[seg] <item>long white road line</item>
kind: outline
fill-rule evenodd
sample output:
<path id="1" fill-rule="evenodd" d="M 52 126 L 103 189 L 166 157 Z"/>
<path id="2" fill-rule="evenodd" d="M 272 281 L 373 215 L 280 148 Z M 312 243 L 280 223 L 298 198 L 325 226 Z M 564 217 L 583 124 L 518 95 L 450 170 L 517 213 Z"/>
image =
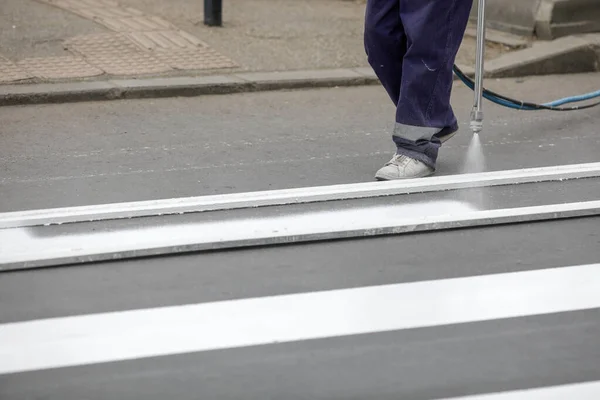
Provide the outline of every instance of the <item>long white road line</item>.
<path id="1" fill-rule="evenodd" d="M 228 210 L 244 208 L 366 198 L 405 194 L 432 192 L 458 189 L 568 180 L 595 177 L 600 177 L 600 162 L 568 165 L 521 169 L 432 177 L 403 181 L 375 182 L 289 189 L 181 198 L 60 208 L 0 213 L 0 229 L 42 225 L 163 215 L 210 211 Z"/>
<path id="2" fill-rule="evenodd" d="M 388 206 L 314 212 L 297 215 L 289 215 L 248 219 L 180 224 L 155 223 L 149 226 L 101 231 L 92 230 L 94 223 L 80 223 L 81 229 L 75 233 L 54 235 L 26 228 L 0 229 L 0 271 L 45 267 L 68 264 L 80 264 L 98 261 L 124 259 L 179 253 L 316 241 L 354 238 L 429 231 L 540 221 L 600 215 L 600 200 L 585 202 L 475 211 L 468 203 L 452 201 L 442 201 L 413 205 L 403 204 Z"/>
<path id="3" fill-rule="evenodd" d="M 108 313 L 12 323 L 0 325 L 0 374 L 5 374 L 205 351 L 408 329 L 600 308 L 600 263 L 542 270 L 327 291 Z"/>

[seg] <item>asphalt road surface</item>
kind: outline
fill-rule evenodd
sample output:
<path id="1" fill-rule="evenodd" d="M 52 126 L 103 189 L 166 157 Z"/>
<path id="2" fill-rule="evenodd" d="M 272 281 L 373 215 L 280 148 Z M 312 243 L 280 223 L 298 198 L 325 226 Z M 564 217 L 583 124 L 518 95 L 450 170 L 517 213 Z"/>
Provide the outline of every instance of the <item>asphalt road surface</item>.
<path id="1" fill-rule="evenodd" d="M 394 149 L 390 133 L 393 126 L 394 110 L 385 92 L 377 86 L 368 87 L 261 93 L 206 97 L 0 108 L 0 212 L 19 210 L 262 190 L 372 181 L 376 170 L 389 160 Z M 485 128 L 481 135 L 487 171 L 599 161 L 600 147 L 597 124 L 600 108 L 577 112 L 518 112 L 485 103 Z M 488 82 L 489 87 L 512 97 L 537 101 L 548 101 L 569 95 L 585 93 L 598 86 L 600 74 L 577 75 Z M 457 82 L 453 102 L 463 130 L 440 150 L 439 174 L 452 174 L 461 172 L 471 135 L 467 125 L 472 104 L 472 92 Z"/>
<path id="2" fill-rule="evenodd" d="M 346 399 L 440 399 L 541 388 L 600 381 L 600 307 L 598 303 L 600 262 L 600 218 L 595 217 L 567 220 L 219 252 L 49 268 L 0 274 L 0 396 L 2 400 L 40 399 Z M 390 154 L 388 131 L 392 110 L 379 87 L 366 87 L 192 98 L 0 108 L 3 123 L 0 138 L 0 212 L 29 209 L 367 181 Z M 483 140 L 487 171 L 599 161 L 598 110 L 575 113 L 518 113 L 488 106 Z M 600 199 L 597 180 L 489 189 L 486 207 L 510 207 Z M 552 77 L 491 83 L 504 93 L 534 100 L 546 100 L 588 91 L 600 80 L 598 75 L 561 77 L 561 85 Z M 465 125 L 462 133 L 443 148 L 439 174 L 460 173 L 470 137 Z M 458 87 L 454 95 L 457 114 L 467 118 L 472 93 Z M 250 344 L 274 332 L 296 338 L 275 343 Z M 309 299 L 326 290 L 331 302 L 317 303 Z M 449 194 L 415 195 L 412 199 L 453 198 Z M 177 352 L 191 343 L 203 344 L 203 350 Z M 374 328 L 376 323 L 398 322 L 395 329 Z M 123 355 L 144 348 L 147 356 L 129 358 Z M 104 362 L 72 361 L 79 358 L 106 357 Z M 296 212 L 294 207 L 277 207 L 271 213 Z M 39 366 L 43 355 L 51 354 L 51 365 Z M 510 399 L 538 398 L 528 391 Z M 573 393 L 558 398 L 598 398 Z M 384 200 L 366 200 L 354 204 L 381 204 Z"/>

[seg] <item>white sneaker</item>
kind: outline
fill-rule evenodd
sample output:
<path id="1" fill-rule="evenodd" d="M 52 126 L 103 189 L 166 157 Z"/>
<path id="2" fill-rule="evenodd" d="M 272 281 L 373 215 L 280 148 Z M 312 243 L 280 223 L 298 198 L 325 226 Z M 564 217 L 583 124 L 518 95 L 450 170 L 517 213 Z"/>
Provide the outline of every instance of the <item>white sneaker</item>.
<path id="1" fill-rule="evenodd" d="M 397 154 L 377 172 L 375 178 L 378 180 L 392 180 L 407 179 L 425 177 L 433 174 L 435 170 L 422 162 L 404 155 L 399 155 Z"/>

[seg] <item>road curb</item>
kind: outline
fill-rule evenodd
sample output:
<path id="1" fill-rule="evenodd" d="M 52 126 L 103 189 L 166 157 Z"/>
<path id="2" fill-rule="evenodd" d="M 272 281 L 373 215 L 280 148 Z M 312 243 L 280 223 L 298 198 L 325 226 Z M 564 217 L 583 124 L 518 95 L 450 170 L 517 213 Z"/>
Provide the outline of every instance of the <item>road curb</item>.
<path id="1" fill-rule="evenodd" d="M 361 86 L 379 83 L 376 77 L 368 68 L 350 68 L 344 69 L 272 72 L 239 73 L 227 75 L 206 76 L 116 80 L 93 82 L 15 85 L 0 86 L 0 106 L 58 103 L 127 99 L 197 96 L 215 94 L 227 94 L 249 92 L 344 86 Z"/>
<path id="2" fill-rule="evenodd" d="M 202 95 L 330 87 L 374 85 L 378 83 L 378 79 L 370 68 L 347 68 L 337 69 L 272 72 L 253 72 L 191 77 L 172 77 L 141 79 L 116 79 L 104 81 L 11 85 L 0 85 L 0 106 L 111 100 L 128 99 L 201 96 Z M 560 74 L 600 71 L 600 34 L 589 34 L 562 38 L 549 42 L 537 42 L 532 47 L 508 53 L 496 59 L 486 62 L 486 76 L 496 78 L 517 77 L 533 75 Z M 472 66 L 461 67 L 466 74 L 472 76 L 474 72 Z"/>

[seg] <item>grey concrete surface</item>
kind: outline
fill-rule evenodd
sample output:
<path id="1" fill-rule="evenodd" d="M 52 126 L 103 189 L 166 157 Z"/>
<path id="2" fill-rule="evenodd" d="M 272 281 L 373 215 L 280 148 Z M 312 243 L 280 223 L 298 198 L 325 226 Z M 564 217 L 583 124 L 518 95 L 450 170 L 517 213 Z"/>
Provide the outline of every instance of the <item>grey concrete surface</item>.
<path id="1" fill-rule="evenodd" d="M 395 110 L 382 88 L 365 87 L 257 93 L 191 98 L 119 101 L 107 103 L 80 103 L 66 106 L 52 105 L 0 108 L 0 172 L 0 212 L 7 211 L 271 189 L 371 181 L 376 170 L 389 159 L 394 150 L 390 135 Z M 540 112 L 518 112 L 485 103 L 485 128 L 481 135 L 487 170 L 496 170 L 598 161 L 600 139 L 597 133 L 599 109 L 562 113 Z M 486 81 L 490 88 L 513 97 L 535 101 L 544 101 L 594 90 L 600 80 L 599 74 Z M 438 170 L 439 175 L 461 172 L 471 137 L 468 122 L 473 93 L 457 81 L 452 102 L 461 123 L 461 132 L 441 149 Z"/>
<path id="2" fill-rule="evenodd" d="M 195 35 L 251 71 L 289 70 L 323 68 L 340 68 L 368 66 L 364 53 L 363 36 L 364 13 L 365 5 L 360 2 L 333 0 L 224 0 L 223 5 L 223 28 L 210 28 L 203 25 L 203 2 L 194 0 L 174 0 L 167 2 L 160 0 L 124 0 L 120 2 L 153 15 L 161 16 L 183 29 Z M 473 65 L 475 57 L 475 38 L 466 37 L 458 56 L 458 63 Z M 486 58 L 493 59 L 509 49 L 489 42 L 486 48 Z"/>
<path id="3" fill-rule="evenodd" d="M 13 61 L 31 57 L 41 57 L 62 56 L 67 54 L 63 46 L 63 40 L 80 34 L 90 34 L 104 32 L 103 28 L 92 21 L 87 20 L 76 15 L 34 0 L 1 0 L 0 5 L 0 36 L 1 40 L 0 53 Z"/>
<path id="4" fill-rule="evenodd" d="M 259 72 L 236 72 L 220 75 L 198 76 L 188 76 L 136 79 L 122 79 L 71 83 L 39 83 L 19 85 L 0 85 L 0 106 L 24 105 L 107 100 L 157 98 L 222 94 L 329 87 L 344 87 L 380 84 L 371 67 L 302 70 Z M 502 78 L 507 77 L 522 77 L 538 75 L 586 73 L 598 71 L 600 67 L 600 34 L 589 34 L 580 36 L 566 37 L 550 42 L 537 42 L 532 46 L 506 53 L 485 63 L 484 73 L 486 77 Z M 462 72 L 470 77 L 474 77 L 474 68 L 469 65 L 460 65 Z"/>
<path id="5" fill-rule="evenodd" d="M 600 63 L 600 47 L 597 43 L 600 38 L 600 34 L 590 34 L 578 36 L 569 36 L 547 42 L 541 41 L 528 48 L 505 54 L 486 63 L 485 68 L 485 76 L 498 77 L 511 77 L 565 73 L 577 73 L 598 71 Z"/>
<path id="6" fill-rule="evenodd" d="M 243 71 L 271 71 L 363 67 L 368 66 L 363 44 L 364 4 L 335 0 L 226 0 L 224 11 L 225 26 L 221 28 L 210 28 L 203 25 L 203 2 L 195 0 L 151 1 L 124 0 L 117 2 L 124 7 L 132 7 L 150 16 L 161 17 L 176 27 L 190 33 L 220 54 L 230 58 L 234 63 L 218 65 L 237 65 L 235 69 Z M 88 56 L 87 61 L 106 73 L 100 76 L 91 72 L 84 74 L 63 61 L 49 61 L 63 71 L 58 76 L 45 74 L 46 67 L 41 59 L 53 56 L 71 54 L 64 51 L 65 43 L 74 36 L 110 31 L 93 21 L 92 17 L 86 20 L 68 11 L 34 0 L 5 0 L 0 5 L 0 54 L 14 63 L 33 56 L 37 59 L 27 64 L 36 73 L 19 77 L 0 71 L 0 80 L 14 84 L 26 79 L 34 82 L 96 80 L 110 79 L 114 70 L 103 68 Z M 133 64 L 133 71 L 119 72 L 132 76 L 167 76 L 219 74 L 222 70 L 216 63 L 212 69 L 196 69 L 179 65 L 173 70 L 144 70 L 143 66 Z M 475 38 L 466 36 L 458 56 L 459 64 L 474 65 Z M 509 46 L 488 42 L 486 56 L 491 59 L 510 50 Z M 117 58 L 113 58 L 114 63 L 123 63 Z M 106 46 L 115 46 L 107 39 Z M 109 53 L 101 57 L 110 57 Z"/>
<path id="7" fill-rule="evenodd" d="M 532 36 L 535 32 L 535 28 L 537 12 L 542 0 L 488 0 L 486 3 L 486 18 L 487 26 L 501 31 L 524 36 Z M 471 19 L 476 22 L 479 0 L 473 0 L 473 7 L 471 13 Z"/>
<path id="8" fill-rule="evenodd" d="M 600 4 L 594 0 L 553 0 L 545 5 L 544 9 L 540 9 L 536 23 L 536 34 L 542 39 L 549 39 L 569 35 L 593 32 L 600 32 Z"/>
<path id="9" fill-rule="evenodd" d="M 123 89 L 94 90 L 87 97 L 80 91 L 61 90 L 60 83 L 78 81 L 95 83 L 116 78 L 112 73 L 124 73 L 134 77 L 177 77 L 190 78 L 232 71 L 243 72 L 301 71 L 305 70 L 368 67 L 363 44 L 364 2 L 333 0 L 228 0 L 225 6 L 225 26 L 221 28 L 210 28 L 203 25 L 203 2 L 194 0 L 177 0 L 169 2 L 162 0 L 122 0 L 120 4 L 134 8 L 148 15 L 164 18 L 178 28 L 189 32 L 218 52 L 232 59 L 237 67 L 226 71 L 214 64 L 212 69 L 191 69 L 179 66 L 169 70 L 145 70 L 143 65 L 132 65 L 121 72 L 115 72 L 91 61 L 93 57 L 86 56 L 88 65 L 85 72 L 81 71 L 83 61 L 78 61 L 79 68 L 74 68 L 73 62 L 47 57 L 71 54 L 64 50 L 66 41 L 76 36 L 108 31 L 99 25 L 69 12 L 34 0 L 17 1 L 10 0 L 1 4 L 0 55 L 13 62 L 21 61 L 25 58 L 35 57 L 19 67 L 4 63 L 6 71 L 0 71 L 0 79 L 11 87 L 19 87 L 14 83 L 32 83 L 25 93 L 18 88 L 12 91 L 0 86 L 0 105 L 25 104 L 45 102 L 59 102 L 136 97 L 156 97 L 223 92 L 217 87 L 206 88 L 173 86 L 168 88 L 152 86 L 131 85 Z M 497 60 L 502 68 L 490 71 L 490 76 L 516 76 L 547 73 L 567 73 L 597 70 L 598 60 L 597 52 L 590 48 L 566 48 L 560 43 L 551 43 L 547 51 L 520 52 L 509 58 L 512 49 L 529 45 L 534 40 L 514 40 L 491 32 L 484 57 L 489 61 Z M 472 25 L 464 39 L 456 60 L 457 64 L 467 68 L 475 64 L 475 41 Z M 501 9 L 491 7 L 496 13 L 525 18 L 529 21 L 536 8 L 530 3 L 517 2 Z M 588 15 L 580 10 L 572 12 L 561 3 L 559 8 L 564 15 Z M 45 93 L 43 83 L 56 82 L 58 86 Z M 561 29 L 566 32 L 571 25 L 562 22 Z M 18 78 L 14 73 L 18 68 Z M 115 58 L 114 63 L 122 62 Z"/>
<path id="10" fill-rule="evenodd" d="M 506 32 L 527 36 L 535 35 L 542 40 L 548 40 L 569 35 L 573 35 L 600 31 L 600 6 L 596 0 L 488 0 L 486 10 L 488 26 Z M 474 0 L 471 18 L 476 21 L 478 1 Z"/>

